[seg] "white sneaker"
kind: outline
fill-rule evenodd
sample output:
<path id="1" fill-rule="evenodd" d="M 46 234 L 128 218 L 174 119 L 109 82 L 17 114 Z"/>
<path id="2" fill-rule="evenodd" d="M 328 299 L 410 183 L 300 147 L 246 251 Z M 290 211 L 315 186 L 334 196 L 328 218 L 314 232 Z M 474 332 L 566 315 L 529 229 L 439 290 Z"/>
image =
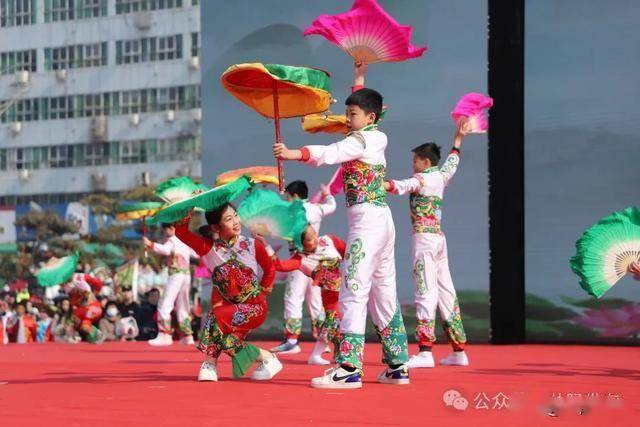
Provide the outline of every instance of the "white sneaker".
<path id="1" fill-rule="evenodd" d="M 362 375 L 361 371 L 357 370 L 354 372 L 350 372 L 344 369 L 338 364 L 334 367 L 326 370 L 323 376 L 314 378 L 311 381 L 311 387 L 325 389 L 354 389 L 362 387 L 362 381 L 361 379 Z"/>
<path id="2" fill-rule="evenodd" d="M 149 345 L 154 346 L 169 346 L 173 344 L 172 336 L 168 334 L 164 333 L 159 333 L 156 338 L 148 341 Z"/>
<path id="3" fill-rule="evenodd" d="M 273 353 L 284 354 L 297 354 L 301 352 L 301 349 L 298 343 L 294 344 L 292 344 L 285 340 L 285 341 L 280 344 L 277 346 L 270 349 L 269 351 Z"/>
<path id="4" fill-rule="evenodd" d="M 282 364 L 274 354 L 272 358 L 266 359 L 256 368 L 252 374 L 251 378 L 254 380 L 268 380 L 272 379 L 275 375 L 283 369 Z"/>
<path id="5" fill-rule="evenodd" d="M 440 360 L 440 365 L 461 366 L 468 366 L 469 364 L 468 358 L 464 350 L 459 352 L 454 352 L 452 353 L 444 359 Z"/>
<path id="6" fill-rule="evenodd" d="M 181 344 L 186 345 L 195 345 L 195 343 L 192 335 L 188 335 L 188 336 L 183 337 L 180 341 Z"/>
<path id="7" fill-rule="evenodd" d="M 400 385 L 406 385 L 410 383 L 408 366 L 404 364 L 395 369 L 388 367 L 380 373 L 377 379 L 379 383 L 387 384 Z"/>
<path id="8" fill-rule="evenodd" d="M 428 351 L 424 351 L 412 356 L 407 363 L 408 368 L 412 369 L 419 368 L 433 368 L 435 365 L 434 359 L 432 353 Z"/>
<path id="9" fill-rule="evenodd" d="M 309 358 L 307 363 L 310 365 L 329 365 L 330 363 L 327 359 L 323 359 L 321 355 L 316 355 L 312 354 Z"/>
<path id="10" fill-rule="evenodd" d="M 198 376 L 198 381 L 203 382 L 213 382 L 218 381 L 217 368 L 215 363 L 207 362 L 209 361 L 204 361 L 201 366 Z"/>
<path id="11" fill-rule="evenodd" d="M 331 353 L 332 351 L 331 345 L 327 344 L 324 349 L 323 352 L 324 353 Z"/>

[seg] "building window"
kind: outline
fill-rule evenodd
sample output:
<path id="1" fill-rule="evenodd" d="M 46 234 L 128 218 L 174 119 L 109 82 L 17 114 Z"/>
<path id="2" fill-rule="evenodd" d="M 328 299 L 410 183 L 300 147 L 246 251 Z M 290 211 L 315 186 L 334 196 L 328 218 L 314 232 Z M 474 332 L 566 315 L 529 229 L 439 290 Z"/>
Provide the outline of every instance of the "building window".
<path id="1" fill-rule="evenodd" d="M 52 70 L 78 68 L 103 66 L 107 65 L 107 42 L 91 44 L 68 46 L 53 48 L 45 48 L 45 70 Z"/>
<path id="2" fill-rule="evenodd" d="M 45 0 L 45 22 L 54 22 L 105 16 L 107 15 L 107 0 Z"/>
<path id="3" fill-rule="evenodd" d="M 128 64 L 137 63 L 142 61 L 142 40 L 128 40 L 126 41 L 116 41 L 116 64 Z"/>
<path id="4" fill-rule="evenodd" d="M 182 58 L 182 35 L 176 35 L 174 36 L 162 37 L 158 38 L 157 49 L 157 61 L 178 59 Z"/>
<path id="5" fill-rule="evenodd" d="M 34 24 L 36 23 L 36 14 L 37 0 L 0 0 L 0 27 L 22 26 Z"/>
<path id="6" fill-rule="evenodd" d="M 82 62 L 82 67 L 93 67 L 102 66 L 106 65 L 107 55 L 107 43 L 105 42 L 103 43 L 98 43 L 86 45 L 84 47 Z"/>
<path id="7" fill-rule="evenodd" d="M 108 114 L 109 98 L 109 94 L 93 94 L 83 96 L 84 108 L 79 114 L 86 117 L 102 116 Z"/>
<path id="8" fill-rule="evenodd" d="M 90 166 L 94 166 L 105 165 L 109 163 L 109 143 L 92 143 L 84 145 L 85 150 L 84 157 L 85 161 L 85 165 Z"/>
<path id="9" fill-rule="evenodd" d="M 200 34 L 196 32 L 195 33 L 191 33 L 191 57 L 199 57 L 200 55 L 200 39 L 199 41 Z"/>
<path id="10" fill-rule="evenodd" d="M 178 59 L 182 58 L 182 36 L 181 34 L 164 37 L 157 37 L 129 40 L 116 41 L 116 65 L 128 64 L 152 61 L 158 61 Z"/>
<path id="11" fill-rule="evenodd" d="M 0 74 L 11 74 L 20 71 L 26 71 L 35 72 L 37 71 L 36 60 L 36 49 L 31 50 L 18 51 L 6 52 L 0 53 Z"/>
<path id="12" fill-rule="evenodd" d="M 141 94 L 139 90 L 134 90 L 132 91 L 122 92 L 120 105 L 122 114 L 140 113 L 142 110 L 142 103 Z"/>
<path id="13" fill-rule="evenodd" d="M 116 0 L 116 14 L 123 14 L 141 11 L 158 10 L 182 7 L 182 0 Z"/>
<path id="14" fill-rule="evenodd" d="M 21 122 L 25 122 L 38 120 L 38 104 L 37 99 L 27 99 L 16 103 L 16 110 L 15 121 Z"/>
<path id="15" fill-rule="evenodd" d="M 50 98 L 49 107 L 49 119 L 63 119 L 72 118 L 73 114 L 72 113 L 71 98 L 65 97 L 56 97 Z"/>
<path id="16" fill-rule="evenodd" d="M 120 163 L 125 164 L 146 163 L 146 156 L 145 141 L 125 141 L 120 143 Z"/>
<path id="17" fill-rule="evenodd" d="M 178 110 L 179 106 L 179 88 L 164 88 L 157 91 L 157 111 Z"/>
<path id="18" fill-rule="evenodd" d="M 51 168 L 62 168 L 69 167 L 73 166 L 73 146 L 65 145 L 59 146 L 53 146 L 49 147 L 49 164 Z"/>

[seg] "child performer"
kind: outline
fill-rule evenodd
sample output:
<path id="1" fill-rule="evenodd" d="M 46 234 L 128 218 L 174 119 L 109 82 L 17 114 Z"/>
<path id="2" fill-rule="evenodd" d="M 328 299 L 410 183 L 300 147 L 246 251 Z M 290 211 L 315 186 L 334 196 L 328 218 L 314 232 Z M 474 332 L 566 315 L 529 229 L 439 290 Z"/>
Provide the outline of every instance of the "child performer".
<path id="1" fill-rule="evenodd" d="M 196 253 L 175 236 L 175 224 L 162 224 L 163 230 L 168 239 L 164 244 L 155 243 L 143 236 L 144 245 L 159 254 L 165 256 L 169 270 L 169 276 L 162 299 L 158 307 L 158 336 L 147 342 L 153 346 L 166 346 L 173 345 L 171 321 L 171 313 L 175 308 L 180 331 L 183 335 L 181 342 L 186 345 L 194 345 L 190 314 L 189 293 L 191 284 L 190 265 L 190 258 L 198 258 Z"/>
<path id="2" fill-rule="evenodd" d="M 325 318 L 322 301 L 321 290 L 318 286 L 313 286 L 312 280 L 301 271 L 294 269 L 287 277 L 287 283 L 284 298 L 284 342 L 270 350 L 276 353 L 285 354 L 295 354 L 301 351 L 297 341 L 301 332 L 302 318 L 302 308 L 305 298 L 311 318 L 313 337 L 317 339 L 319 330 Z M 323 203 L 312 203 L 308 201 L 308 188 L 305 181 L 292 181 L 285 189 L 287 200 L 301 199 L 306 212 L 307 221 L 318 235 L 323 217 L 332 214 L 336 209 L 336 202 L 326 186 L 322 186 Z M 293 247 L 289 250 L 294 251 Z"/>
<path id="3" fill-rule="evenodd" d="M 101 344 L 104 340 L 104 334 L 94 325 L 102 318 L 103 308 L 100 302 L 96 299 L 88 282 L 84 279 L 84 275 L 79 275 L 74 275 L 70 285 L 69 295 L 71 308 L 72 307 L 76 325 L 80 333 L 92 344 Z"/>
<path id="4" fill-rule="evenodd" d="M 318 236 L 317 231 L 310 223 L 302 235 L 302 251 L 296 251 L 289 260 L 275 260 L 275 270 L 287 272 L 299 271 L 312 280 L 312 285 L 321 290 L 322 303 L 325 314 L 325 318 L 320 326 L 318 340 L 308 360 L 309 365 L 325 365 L 331 363 L 321 357 L 328 343 L 334 343 L 334 355 L 337 355 L 340 337 L 339 332 L 340 315 L 338 305 L 340 287 L 342 282 L 341 278 L 340 265 L 345 253 L 345 242 L 336 236 L 330 235 Z M 273 255 L 271 248 L 267 246 L 267 251 Z"/>
<path id="5" fill-rule="evenodd" d="M 233 373 L 234 377 L 242 377 L 255 361 L 261 362 L 259 366 L 253 373 L 251 378 L 255 380 L 269 380 L 282 369 L 282 365 L 274 354 L 246 342 L 246 337 L 249 332 L 257 328 L 265 321 L 267 313 L 266 295 L 271 291 L 275 274 L 274 266 L 263 244 L 259 241 L 241 235 L 241 225 L 235 207 L 228 202 L 220 207 L 205 213 L 207 221 L 218 238 L 211 240 L 191 232 L 188 227 L 189 218 L 178 223 L 176 235 L 199 254 L 212 272 L 212 281 L 214 288 L 212 299 L 212 308 L 208 315 L 197 347 L 206 357 L 200 369 L 198 381 L 217 381 L 217 359 L 223 351 L 232 357 Z"/>
<path id="6" fill-rule="evenodd" d="M 396 294 L 395 262 L 394 257 L 395 229 L 390 209 L 387 205 L 384 184 L 386 166 L 385 151 L 388 137 L 376 127 L 382 108 L 382 96 L 374 90 L 365 88 L 353 92 L 346 100 L 347 126 L 350 132 L 345 139 L 327 146 L 309 146 L 292 150 L 279 142 L 274 145 L 273 151 L 276 158 L 287 160 L 298 160 L 311 165 L 341 164 L 349 225 L 346 260 L 346 282 L 340 294 L 339 304 L 342 315 L 340 330 L 342 337 L 336 367 L 326 372 L 324 376 L 313 379 L 311 385 L 318 388 L 361 388 L 362 364 L 367 307 L 371 313 L 376 330 L 383 344 L 383 363 L 389 366 L 378 376 L 378 382 L 392 384 L 409 384 L 409 375 L 406 363 L 408 358 L 406 333 Z"/>
<path id="7" fill-rule="evenodd" d="M 467 132 L 467 125 L 463 123 L 456 132 L 453 147 L 442 168 L 438 168 L 440 157 L 440 147 L 433 143 L 425 143 L 413 149 L 413 167 L 415 175 L 411 178 L 400 181 L 389 181 L 384 184 L 390 192 L 401 195 L 410 193 L 410 209 L 413 228 L 413 254 L 415 289 L 415 302 L 417 315 L 416 336 L 419 346 L 419 353 L 411 357 L 408 363 L 409 368 L 434 368 L 434 361 L 431 350 L 436 339 L 435 330 L 436 307 L 439 308 L 445 332 L 453 348 L 453 353 L 439 362 L 444 365 L 468 366 L 468 358 L 464 351 L 466 338 L 462 323 L 458 302 L 449 269 L 446 238 L 441 229 L 441 206 L 445 187 L 456 172 L 462 140 Z"/>

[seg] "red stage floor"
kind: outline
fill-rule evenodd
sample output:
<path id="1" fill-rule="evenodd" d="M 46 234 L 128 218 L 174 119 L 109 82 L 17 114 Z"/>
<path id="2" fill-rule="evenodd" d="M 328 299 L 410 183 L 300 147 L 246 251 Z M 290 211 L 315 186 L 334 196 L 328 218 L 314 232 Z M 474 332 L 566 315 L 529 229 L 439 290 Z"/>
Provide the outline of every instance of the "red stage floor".
<path id="1" fill-rule="evenodd" d="M 379 370 L 380 347 L 376 344 L 367 345 L 364 388 L 360 390 L 317 390 L 309 387 L 309 379 L 322 372 L 323 368 L 305 365 L 306 356 L 312 345 L 306 342 L 300 355 L 280 357 L 286 367 L 273 381 L 257 383 L 247 379 L 231 380 L 229 359 L 225 358 L 220 365 L 221 381 L 217 383 L 197 383 L 195 379 L 201 358 L 197 350 L 177 345 L 156 350 L 145 343 L 113 343 L 100 346 L 48 344 L 0 346 L 0 426 L 159 426 L 170 425 L 191 426 L 214 425 L 258 426 L 343 425 L 409 425 L 432 426 L 451 425 L 536 426 L 550 423 L 592 425 L 606 422 L 606 427 L 617 425 L 637 425 L 640 418 L 640 382 L 639 353 L 637 348 L 569 346 L 470 346 L 470 367 L 437 367 L 432 370 L 412 370 L 410 386 L 389 386 L 373 382 Z M 581 416 L 576 408 L 561 409 L 557 418 L 546 415 L 540 406 L 554 394 L 562 396 L 565 402 L 577 402 L 579 392 L 584 398 L 591 392 L 599 404 Z M 469 401 L 465 411 L 445 406 L 442 395 L 453 388 Z M 441 344 L 435 348 L 435 356 L 443 356 L 449 349 Z M 507 401 L 511 408 L 501 408 Z"/>

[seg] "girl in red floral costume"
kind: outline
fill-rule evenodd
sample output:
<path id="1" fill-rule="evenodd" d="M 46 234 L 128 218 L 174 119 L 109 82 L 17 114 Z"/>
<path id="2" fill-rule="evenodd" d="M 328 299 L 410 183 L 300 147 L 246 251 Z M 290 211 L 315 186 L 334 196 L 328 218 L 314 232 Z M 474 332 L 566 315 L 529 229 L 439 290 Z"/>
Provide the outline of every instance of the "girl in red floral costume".
<path id="1" fill-rule="evenodd" d="M 281 370 L 282 366 L 275 355 L 246 342 L 247 334 L 261 325 L 266 318 L 267 312 L 266 294 L 270 293 L 275 276 L 274 265 L 262 242 L 241 235 L 241 226 L 239 217 L 234 206 L 228 202 L 220 207 L 205 214 L 208 223 L 217 239 L 208 239 L 191 232 L 188 227 L 189 217 L 183 220 L 176 225 L 176 236 L 195 251 L 199 255 L 212 273 L 213 290 L 211 300 L 212 308 L 208 315 L 201 333 L 198 349 L 205 354 L 206 358 L 201 367 L 198 377 L 198 381 L 218 381 L 217 360 L 222 352 L 227 353 L 232 359 L 234 377 L 242 377 L 256 360 L 261 363 L 253 373 L 251 378 L 255 380 L 269 380 Z"/>
<path id="2" fill-rule="evenodd" d="M 321 326 L 318 340 L 308 360 L 308 364 L 319 365 L 325 365 L 331 363 L 321 357 L 328 343 L 334 343 L 334 354 L 337 354 L 340 336 L 339 327 L 341 316 L 338 308 L 339 292 L 342 281 L 341 277 L 340 264 L 344 257 L 346 245 L 344 241 L 333 235 L 324 235 L 319 237 L 314 227 L 310 223 L 302 235 L 302 251 L 297 251 L 289 260 L 276 260 L 275 267 L 277 271 L 288 272 L 298 270 L 312 279 L 313 285 L 321 287 L 322 302 L 325 313 L 325 318 Z M 267 247 L 268 251 L 273 254 L 271 248 Z"/>

